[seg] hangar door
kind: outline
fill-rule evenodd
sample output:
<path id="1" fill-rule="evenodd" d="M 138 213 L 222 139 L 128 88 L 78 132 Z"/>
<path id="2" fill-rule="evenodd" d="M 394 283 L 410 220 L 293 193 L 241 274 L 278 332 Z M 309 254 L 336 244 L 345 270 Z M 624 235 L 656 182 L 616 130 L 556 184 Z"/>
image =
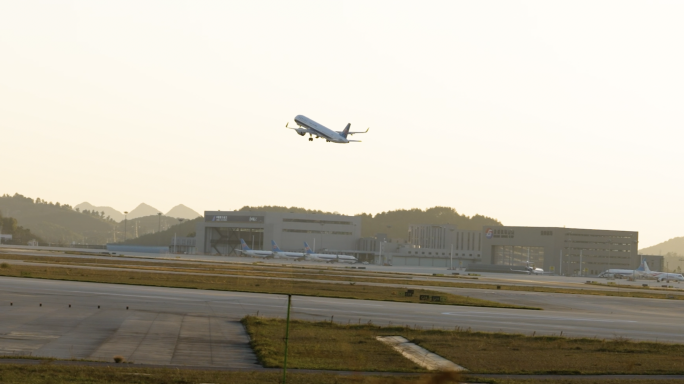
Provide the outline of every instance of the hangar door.
<path id="1" fill-rule="evenodd" d="M 240 239 L 243 239 L 251 249 L 263 250 L 263 228 L 250 228 L 228 227 L 212 227 L 207 229 L 206 233 L 212 254 L 216 254 L 224 256 L 238 256 L 240 248 Z"/>

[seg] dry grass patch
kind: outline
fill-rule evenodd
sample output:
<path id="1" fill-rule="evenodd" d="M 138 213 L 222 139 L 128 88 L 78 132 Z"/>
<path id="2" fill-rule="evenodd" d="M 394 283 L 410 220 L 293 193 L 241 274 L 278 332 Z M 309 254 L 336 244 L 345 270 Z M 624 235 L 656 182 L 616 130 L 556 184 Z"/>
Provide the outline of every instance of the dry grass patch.
<path id="1" fill-rule="evenodd" d="M 367 324 L 341 325 L 329 322 L 314 322 L 290 320 L 290 337 L 288 351 L 288 367 L 304 369 L 368 371 L 424 372 L 425 370 L 404 357 L 389 346 L 376 340 L 380 328 Z M 285 320 L 248 316 L 241 320 L 251 338 L 250 343 L 261 363 L 266 367 L 282 367 L 284 348 Z"/>
<path id="2" fill-rule="evenodd" d="M 376 336 L 399 335 L 476 373 L 545 374 L 684 374 L 684 345 L 647 342 L 633 342 L 623 339 L 608 340 L 541 336 L 536 337 L 513 334 L 474 332 L 466 330 L 429 330 L 407 327 L 381 327 L 370 324 L 332 324 L 328 322 L 292 321 L 291 325 L 288 364 L 292 361 L 297 367 L 316 369 L 410 371 L 420 370 L 403 357 L 399 360 L 386 350 L 390 348 L 375 340 Z M 242 320 L 251 336 L 253 349 L 266 366 L 276 367 L 282 364 L 285 321 L 280 319 L 268 319 L 249 316 Z"/>
<path id="3" fill-rule="evenodd" d="M 411 330 L 407 338 L 423 347 L 475 372 L 484 373 L 557 373 L 580 374 L 684 374 L 684 345 L 649 342 L 633 342 L 626 339 L 603 339 L 571 338 L 548 336 L 529 336 L 514 334 L 454 331 L 425 330 L 417 332 Z"/>

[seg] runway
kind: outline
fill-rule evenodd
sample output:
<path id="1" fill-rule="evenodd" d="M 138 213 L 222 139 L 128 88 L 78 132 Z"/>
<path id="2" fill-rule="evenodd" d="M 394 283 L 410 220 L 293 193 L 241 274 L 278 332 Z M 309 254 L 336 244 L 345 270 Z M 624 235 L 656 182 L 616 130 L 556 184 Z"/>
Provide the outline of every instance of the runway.
<path id="1" fill-rule="evenodd" d="M 121 355 L 135 363 L 240 368 L 256 367 L 256 359 L 248 345 L 248 338 L 238 319 L 248 314 L 285 317 L 286 296 L 277 295 L 57 281 L 0 277 L 0 354 L 15 354 L 110 361 L 114 355 Z M 305 297 L 293 297 L 293 318 L 312 320 L 332 320 L 343 323 L 395 324 L 452 329 L 456 327 L 475 330 L 544 334 L 605 338 L 624 337 L 635 340 L 650 340 L 684 343 L 684 335 L 681 331 L 682 302 L 678 301 L 501 291 L 486 294 L 487 298 L 502 301 L 548 303 L 543 311 L 501 309 Z M 471 290 L 473 294 L 484 294 L 482 290 Z"/>

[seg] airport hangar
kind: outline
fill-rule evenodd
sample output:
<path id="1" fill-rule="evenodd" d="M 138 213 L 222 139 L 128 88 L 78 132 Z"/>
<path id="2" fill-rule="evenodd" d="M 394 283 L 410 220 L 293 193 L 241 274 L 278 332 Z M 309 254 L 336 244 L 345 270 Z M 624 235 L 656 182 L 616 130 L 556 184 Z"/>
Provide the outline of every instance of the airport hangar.
<path id="1" fill-rule="evenodd" d="M 635 269 L 639 266 L 642 257 L 638 254 L 638 232 L 568 228 L 560 227 L 539 227 L 487 226 L 483 228 L 482 265 L 473 265 L 468 269 L 485 271 L 489 268 L 493 272 L 497 269 L 507 269 L 511 266 L 526 265 L 528 260 L 536 267 L 561 275 L 596 275 L 608 269 Z"/>
<path id="2" fill-rule="evenodd" d="M 638 232 L 551 227 L 486 226 L 479 230 L 462 230 L 450 225 L 411 224 L 408 229 L 408 241 L 394 241 L 381 234 L 368 238 L 361 238 L 361 218 L 353 216 L 306 213 L 243 211 L 205 211 L 204 221 L 197 225 L 196 254 L 239 255 L 240 237 L 253 249 L 271 250 L 271 240 L 275 240 L 282 250 L 302 252 L 304 240 L 317 252 L 350 254 L 375 264 L 388 264 L 399 266 L 467 268 L 471 271 L 493 272 L 510 271 L 511 266 L 524 266 L 529 262 L 549 272 L 565 275 L 596 275 L 610 268 L 633 269 L 638 267 L 643 257 L 655 271 L 662 263 L 662 257 L 638 255 Z"/>
<path id="3" fill-rule="evenodd" d="M 304 213 L 246 211 L 205 211 L 204 221 L 197 225 L 196 236 L 196 252 L 202 254 L 210 254 L 235 256 L 239 254 L 241 237 L 250 248 L 260 250 L 271 250 L 271 240 L 274 240 L 283 251 L 303 252 L 305 240 L 316 252 L 336 251 L 340 253 L 355 254 L 358 240 L 361 236 L 361 218 L 352 216 Z"/>

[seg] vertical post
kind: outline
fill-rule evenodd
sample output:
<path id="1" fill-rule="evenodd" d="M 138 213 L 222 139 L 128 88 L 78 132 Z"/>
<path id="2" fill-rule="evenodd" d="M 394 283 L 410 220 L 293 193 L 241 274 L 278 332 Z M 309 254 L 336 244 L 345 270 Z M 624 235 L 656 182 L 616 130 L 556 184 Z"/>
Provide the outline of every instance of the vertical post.
<path id="1" fill-rule="evenodd" d="M 162 213 L 160 212 L 157 214 L 159 219 L 158 222 L 159 222 L 158 227 L 158 239 L 160 247 L 161 245 L 161 217 Z"/>
<path id="2" fill-rule="evenodd" d="M 125 230 L 124 243 L 127 239 L 127 216 L 128 212 L 126 211 L 124 212 L 125 218 L 125 223 L 124 228 L 125 226 Z"/>
<path id="3" fill-rule="evenodd" d="M 288 295 L 287 317 L 286 324 L 285 347 L 284 356 L 283 373 L 282 384 L 285 384 L 286 382 L 287 358 L 288 354 L 289 330 L 290 318 L 291 299 L 291 295 Z"/>
<path id="4" fill-rule="evenodd" d="M 611 253 L 612 239 L 610 244 L 609 242 L 608 253 L 608 269 L 611 269 Z"/>
<path id="5" fill-rule="evenodd" d="M 382 243 L 383 242 L 379 241 L 379 261 L 381 265 L 385 265 L 384 264 L 382 261 Z"/>
<path id="6" fill-rule="evenodd" d="M 563 263 L 563 253 L 561 248 L 560 253 L 560 269 L 559 273 L 562 277 L 563 275 L 562 271 Z"/>
<path id="7" fill-rule="evenodd" d="M 451 270 L 455 269 L 453 267 L 453 244 L 451 244 L 451 253 L 450 268 Z"/>

